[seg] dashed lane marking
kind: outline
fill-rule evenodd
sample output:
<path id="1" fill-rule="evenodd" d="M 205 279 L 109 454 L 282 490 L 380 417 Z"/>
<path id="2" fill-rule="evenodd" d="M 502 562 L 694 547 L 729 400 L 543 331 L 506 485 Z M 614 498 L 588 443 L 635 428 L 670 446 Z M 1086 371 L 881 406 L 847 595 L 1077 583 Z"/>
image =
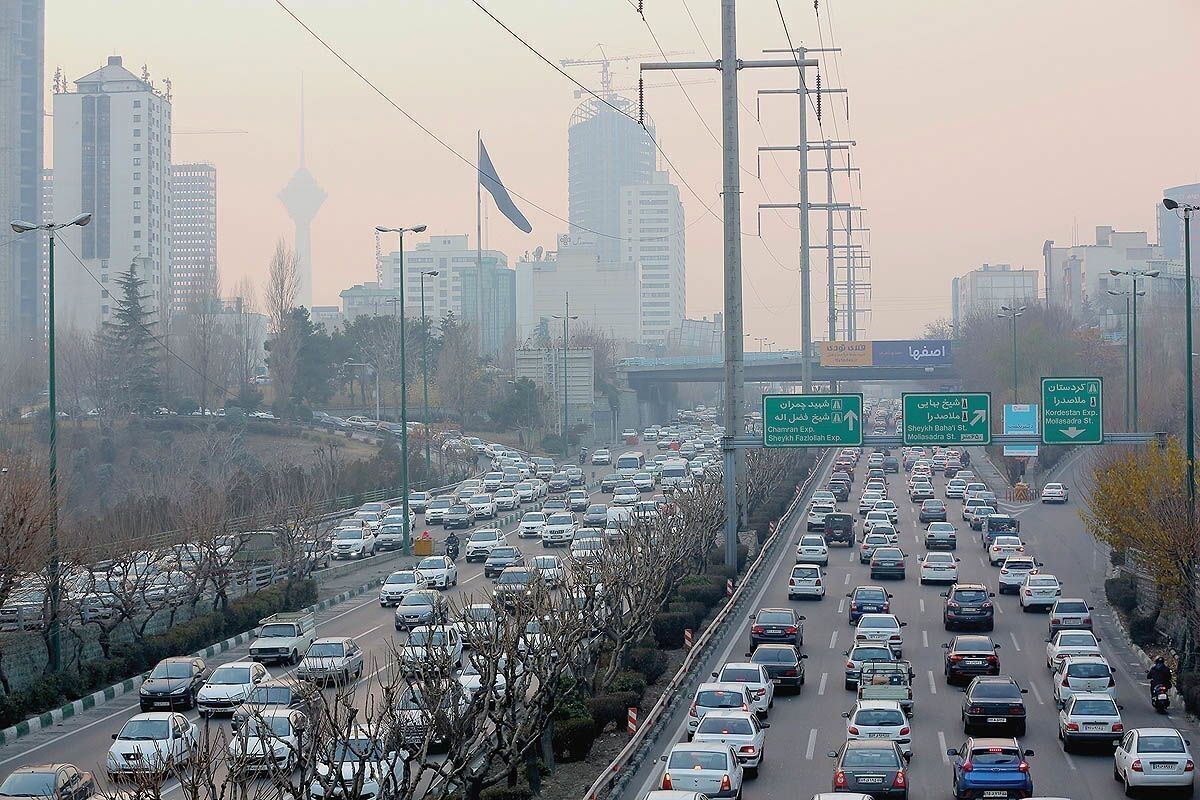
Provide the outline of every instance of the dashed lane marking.
<path id="1" fill-rule="evenodd" d="M 936 682 L 934 674 L 932 670 L 927 671 L 930 693 L 936 695 L 937 691 Z"/>
<path id="2" fill-rule="evenodd" d="M 929 647 L 929 643 L 928 634 L 927 630 L 921 630 L 922 642 L 922 646 L 927 649 Z"/>
<path id="3" fill-rule="evenodd" d="M 1029 687 L 1032 691 L 1036 700 L 1039 705 L 1045 705 L 1045 702 L 1037 687 L 1036 683 L 1031 683 Z"/>
<path id="4" fill-rule="evenodd" d="M 950 759 L 946 751 L 948 749 L 944 731 L 938 731 L 939 751 L 943 762 L 946 766 L 950 764 Z"/>
<path id="5" fill-rule="evenodd" d="M 1021 648 L 1019 643 L 1016 637 L 1014 632 L 1010 632 L 1010 638 L 1012 642 L 1015 649 L 1020 652 Z"/>
<path id="6" fill-rule="evenodd" d="M 839 602 L 838 613 L 839 615 L 845 612 L 846 606 L 846 598 L 843 597 Z"/>
<path id="7" fill-rule="evenodd" d="M 828 677 L 828 672 L 822 673 L 818 689 L 818 695 L 824 695 L 826 690 L 826 686 Z"/>
<path id="8" fill-rule="evenodd" d="M 810 729 L 805 756 L 806 760 L 813 760 L 817 736 L 817 729 Z"/>
<path id="9" fill-rule="evenodd" d="M 829 649 L 835 649 L 837 641 L 838 633 L 836 630 L 832 633 L 829 645 Z"/>

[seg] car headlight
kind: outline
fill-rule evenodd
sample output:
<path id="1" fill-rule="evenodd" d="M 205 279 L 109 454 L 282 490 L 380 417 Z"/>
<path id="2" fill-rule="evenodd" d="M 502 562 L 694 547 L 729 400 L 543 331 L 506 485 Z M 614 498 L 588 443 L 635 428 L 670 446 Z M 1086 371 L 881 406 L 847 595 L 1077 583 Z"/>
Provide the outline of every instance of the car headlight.
<path id="1" fill-rule="evenodd" d="M 179 695 L 187 693 L 189 691 L 189 687 L 186 684 L 172 691 L 170 694 L 175 695 Z"/>

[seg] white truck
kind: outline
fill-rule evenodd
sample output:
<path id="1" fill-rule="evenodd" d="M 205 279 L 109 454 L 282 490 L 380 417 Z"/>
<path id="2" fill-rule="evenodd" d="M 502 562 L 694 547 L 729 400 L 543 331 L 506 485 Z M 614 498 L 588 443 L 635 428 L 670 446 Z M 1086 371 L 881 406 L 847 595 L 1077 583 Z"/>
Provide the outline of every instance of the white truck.
<path id="1" fill-rule="evenodd" d="M 257 636 L 249 648 L 250 657 L 257 662 L 274 662 L 292 664 L 298 663 L 316 638 L 316 622 L 315 615 L 309 612 L 281 612 L 260 620 Z"/>

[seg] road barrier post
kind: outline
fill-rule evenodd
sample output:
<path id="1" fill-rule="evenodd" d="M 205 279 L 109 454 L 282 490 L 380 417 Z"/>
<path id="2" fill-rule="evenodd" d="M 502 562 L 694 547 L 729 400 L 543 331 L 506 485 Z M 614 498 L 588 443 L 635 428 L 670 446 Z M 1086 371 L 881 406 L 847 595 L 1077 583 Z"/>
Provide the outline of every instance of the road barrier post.
<path id="1" fill-rule="evenodd" d="M 627 710 L 627 732 L 631 737 L 637 731 L 637 707 L 629 707 Z"/>
<path id="2" fill-rule="evenodd" d="M 693 636 L 693 630 L 689 628 L 684 630 L 683 639 L 683 645 L 685 650 L 690 650 L 692 646 Z"/>
<path id="3" fill-rule="evenodd" d="M 732 578 L 728 578 L 726 582 L 726 593 L 727 597 L 732 597 L 734 590 L 734 582 Z"/>

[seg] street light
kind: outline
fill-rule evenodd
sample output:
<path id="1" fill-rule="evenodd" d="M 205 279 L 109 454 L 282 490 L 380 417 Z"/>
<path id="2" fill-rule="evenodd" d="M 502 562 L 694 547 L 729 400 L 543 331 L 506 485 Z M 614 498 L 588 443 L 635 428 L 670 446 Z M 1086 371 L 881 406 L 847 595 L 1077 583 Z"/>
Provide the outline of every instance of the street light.
<path id="1" fill-rule="evenodd" d="M 1126 312 L 1125 360 L 1126 378 L 1125 422 L 1127 430 L 1131 430 L 1131 413 L 1136 420 L 1136 402 L 1130 399 L 1136 396 L 1136 366 L 1131 374 L 1131 364 L 1136 364 L 1137 344 L 1136 346 L 1137 329 L 1136 324 L 1131 324 L 1131 297 L 1133 298 L 1134 318 L 1136 320 L 1136 296 L 1143 296 L 1147 293 L 1143 290 L 1135 293 L 1131 290 L 1123 290 L 1119 291 L 1110 289 L 1106 292 L 1112 296 L 1125 298 Z M 1133 355 L 1131 361 L 1131 346 Z"/>
<path id="2" fill-rule="evenodd" d="M 1138 327 L 1137 318 L 1137 296 L 1144 295 L 1144 291 L 1138 291 L 1138 282 L 1139 278 L 1153 279 L 1161 275 L 1159 270 L 1124 269 L 1110 269 L 1109 274 L 1115 277 L 1124 275 L 1130 277 L 1133 283 L 1132 308 L 1132 320 L 1133 336 L 1131 370 L 1133 388 L 1132 389 L 1132 430 L 1138 430 L 1138 380 L 1139 376 L 1138 363 L 1137 332 Z"/>
<path id="3" fill-rule="evenodd" d="M 1187 509 L 1189 532 L 1195 530 L 1195 451 L 1193 359 L 1188 357 L 1186 367 L 1186 382 L 1187 390 L 1186 405 Z M 1167 198 L 1162 201 L 1165 209 L 1182 211 L 1184 227 L 1185 311 L 1185 330 L 1186 344 L 1185 353 L 1191 354 L 1193 350 L 1191 256 L 1190 222 L 1192 214 L 1197 211 L 1200 207 Z"/>
<path id="4" fill-rule="evenodd" d="M 569 291 L 565 296 L 565 302 L 564 315 L 553 315 L 553 319 L 562 319 L 564 326 L 563 353 L 563 421 L 562 434 L 564 459 L 569 458 L 568 429 L 569 424 L 568 417 L 568 370 L 567 366 L 569 335 L 569 320 L 578 319 L 578 315 L 569 315 Z"/>
<path id="5" fill-rule="evenodd" d="M 404 523 L 403 542 L 403 555 L 411 555 L 411 519 L 409 499 L 409 467 L 408 450 L 406 362 L 404 293 L 405 289 L 404 258 L 404 236 L 406 232 L 419 233 L 424 232 L 428 226 L 423 225 L 394 228 L 376 225 L 375 230 L 380 233 L 393 232 L 399 234 L 399 276 L 400 344 L 401 408 L 401 452 L 402 456 L 401 475 L 402 503 Z"/>
<path id="6" fill-rule="evenodd" d="M 998 318 L 1011 320 L 1012 327 L 1013 375 L 1013 404 L 1017 404 L 1018 381 L 1017 356 L 1018 358 L 1017 345 L 1017 318 L 1023 314 L 1027 307 L 1023 306 L 1016 308 L 1005 306 L 1001 306 L 1001 313 L 996 314 Z"/>
<path id="7" fill-rule="evenodd" d="M 72 226 L 85 227 L 92 219 L 92 214 L 84 211 L 66 223 L 51 222 L 38 224 L 13 219 L 10 224 L 13 231 L 18 234 L 41 230 L 46 231 L 49 237 L 48 264 L 48 387 L 49 433 L 48 450 L 50 503 L 48 580 L 49 598 L 49 638 L 50 642 L 49 665 L 50 671 L 55 673 L 61 670 L 61 633 L 59 619 L 61 592 L 58 533 L 57 472 L 57 420 L 55 338 L 55 277 L 54 260 L 56 230 Z"/>
<path id="8" fill-rule="evenodd" d="M 369 363 L 361 362 L 347 361 L 343 363 L 343 367 L 360 367 L 372 369 L 375 379 L 376 419 L 377 423 L 381 421 L 379 370 L 375 365 Z"/>
<path id="9" fill-rule="evenodd" d="M 426 470 L 432 471 L 430 448 L 428 373 L 428 332 L 426 320 L 425 301 L 425 278 L 430 277 L 436 277 L 440 274 L 438 270 L 425 270 L 420 272 L 421 302 L 422 359 L 423 387 L 425 454 Z"/>

